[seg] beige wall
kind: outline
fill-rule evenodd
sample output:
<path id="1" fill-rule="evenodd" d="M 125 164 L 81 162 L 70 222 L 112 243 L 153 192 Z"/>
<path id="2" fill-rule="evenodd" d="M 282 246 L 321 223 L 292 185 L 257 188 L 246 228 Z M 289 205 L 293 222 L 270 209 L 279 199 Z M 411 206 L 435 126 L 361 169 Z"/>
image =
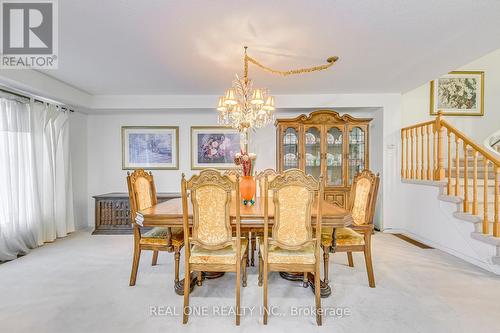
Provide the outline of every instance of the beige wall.
<path id="1" fill-rule="evenodd" d="M 484 117 L 445 117 L 449 122 L 453 124 L 460 130 L 481 144 L 487 137 L 500 129 L 500 49 L 499 49 L 468 64 L 455 70 L 476 70 L 485 72 L 485 90 L 484 113 Z M 430 87 L 428 83 L 402 95 L 402 120 L 403 126 L 411 125 L 420 122 L 426 121 L 434 118 L 429 115 L 430 93 Z"/>

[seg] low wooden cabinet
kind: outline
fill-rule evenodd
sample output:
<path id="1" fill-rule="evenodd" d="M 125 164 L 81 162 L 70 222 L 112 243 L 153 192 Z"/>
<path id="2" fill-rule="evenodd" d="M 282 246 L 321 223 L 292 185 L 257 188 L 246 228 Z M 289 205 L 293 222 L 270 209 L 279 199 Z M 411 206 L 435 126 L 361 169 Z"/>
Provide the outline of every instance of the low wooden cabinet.
<path id="1" fill-rule="evenodd" d="M 342 207 L 346 207 L 350 189 L 354 176 L 365 168 L 369 168 L 369 124 L 372 118 L 356 118 L 346 114 L 342 115 L 332 110 L 317 110 L 308 115 L 304 114 L 290 119 L 277 119 L 275 124 L 277 129 L 277 167 L 280 172 L 292 168 L 298 168 L 318 179 L 321 174 L 325 176 L 324 180 L 325 190 L 325 199 Z"/>
<path id="2" fill-rule="evenodd" d="M 93 196 L 95 200 L 95 229 L 92 234 L 131 234 L 133 230 L 131 222 L 129 199 L 128 193 L 110 193 Z M 163 202 L 175 198 L 180 198 L 180 193 L 157 193 L 158 202 Z"/>

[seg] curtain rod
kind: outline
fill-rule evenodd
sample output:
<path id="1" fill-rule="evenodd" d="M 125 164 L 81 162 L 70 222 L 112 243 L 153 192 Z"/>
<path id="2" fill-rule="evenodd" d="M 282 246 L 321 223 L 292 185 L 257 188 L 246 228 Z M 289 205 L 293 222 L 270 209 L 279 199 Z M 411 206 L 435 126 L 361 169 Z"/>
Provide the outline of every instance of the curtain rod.
<path id="1" fill-rule="evenodd" d="M 6 93 L 19 97 L 23 98 L 32 99 L 35 101 L 33 102 L 45 104 L 46 102 L 42 100 L 34 98 L 34 97 L 27 95 L 19 93 L 0 87 L 0 91 Z M 74 112 L 74 110 L 64 106 L 56 105 L 57 106 L 62 110 L 66 110 L 70 112 Z"/>

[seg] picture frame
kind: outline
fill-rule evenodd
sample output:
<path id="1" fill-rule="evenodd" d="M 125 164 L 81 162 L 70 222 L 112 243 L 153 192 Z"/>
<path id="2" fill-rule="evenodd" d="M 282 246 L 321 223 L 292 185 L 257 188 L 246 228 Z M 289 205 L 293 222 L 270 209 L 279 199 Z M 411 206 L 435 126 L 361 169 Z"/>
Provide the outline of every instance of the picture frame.
<path id="1" fill-rule="evenodd" d="M 430 115 L 437 115 L 440 110 L 443 115 L 458 116 L 484 116 L 484 71 L 453 71 L 448 74 L 430 82 Z"/>
<path id="2" fill-rule="evenodd" d="M 219 126 L 191 126 L 191 169 L 196 170 L 207 168 L 223 169 L 233 169 L 237 167 L 234 163 L 234 154 L 241 152 L 240 135 L 239 131 L 231 127 Z"/>
<path id="3" fill-rule="evenodd" d="M 140 168 L 151 170 L 179 170 L 179 127 L 175 126 L 121 126 L 122 148 L 122 170 L 131 170 Z"/>

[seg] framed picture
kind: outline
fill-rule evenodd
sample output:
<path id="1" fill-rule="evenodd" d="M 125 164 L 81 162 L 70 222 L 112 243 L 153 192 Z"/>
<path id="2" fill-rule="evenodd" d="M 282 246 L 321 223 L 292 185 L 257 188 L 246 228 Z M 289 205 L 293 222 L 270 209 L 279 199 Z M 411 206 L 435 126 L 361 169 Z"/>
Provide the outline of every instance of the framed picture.
<path id="1" fill-rule="evenodd" d="M 437 115 L 440 110 L 444 115 L 462 116 L 482 116 L 484 113 L 484 72 L 480 71 L 454 71 L 430 83 L 430 115 Z"/>
<path id="2" fill-rule="evenodd" d="M 213 168 L 220 169 L 230 169 L 235 168 L 234 159 L 235 154 L 241 151 L 240 140 L 240 133 L 235 129 L 227 127 L 191 127 L 191 169 Z"/>
<path id="3" fill-rule="evenodd" d="M 135 169 L 139 168 L 150 169 L 179 169 L 179 128 L 166 126 L 123 126 L 121 130 L 122 132 L 122 169 Z"/>

